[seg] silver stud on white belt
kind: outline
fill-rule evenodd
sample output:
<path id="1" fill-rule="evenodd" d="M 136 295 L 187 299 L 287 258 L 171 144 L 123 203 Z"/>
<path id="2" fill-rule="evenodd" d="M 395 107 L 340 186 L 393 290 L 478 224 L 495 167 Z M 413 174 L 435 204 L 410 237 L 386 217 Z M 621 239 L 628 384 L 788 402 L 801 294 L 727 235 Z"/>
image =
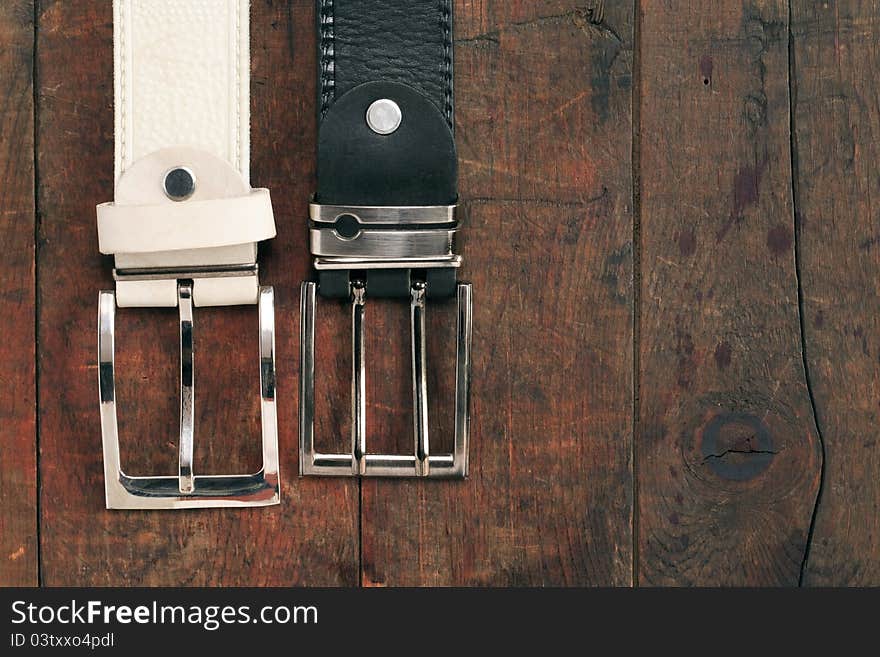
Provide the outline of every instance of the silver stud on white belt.
<path id="1" fill-rule="evenodd" d="M 116 300 L 114 291 L 102 291 L 99 296 L 98 339 L 100 404 L 107 508 L 115 509 L 170 509 L 269 505 L 279 502 L 279 465 L 275 400 L 275 358 L 274 293 L 271 287 L 260 287 L 258 300 L 262 443 L 262 468 L 258 473 L 237 475 L 195 475 L 193 461 L 194 439 L 195 380 L 192 281 L 178 281 L 178 302 L 180 337 L 180 422 L 178 476 L 133 477 L 124 473 L 120 459 L 115 383 L 115 318 Z"/>
<path id="2" fill-rule="evenodd" d="M 315 325 L 318 283 L 303 282 L 301 300 L 300 469 L 302 475 L 383 477 L 462 478 L 468 473 L 469 415 L 473 302 L 471 284 L 457 284 L 457 314 L 454 447 L 452 453 L 433 454 L 430 447 L 426 344 L 426 318 L 428 287 L 424 281 L 413 281 L 410 294 L 413 425 L 413 453 L 408 455 L 370 454 L 367 449 L 365 377 L 366 357 L 364 346 L 365 317 L 369 288 L 362 280 L 354 279 L 350 285 L 352 332 L 351 452 L 347 454 L 328 454 L 316 452 L 315 441 Z M 355 245 L 353 252 L 338 256 L 333 238 L 321 239 L 334 231 L 339 217 L 353 217 L 362 225 L 404 221 L 408 223 L 455 223 L 454 206 L 419 208 L 340 207 L 312 204 L 313 238 L 312 242 L 316 268 L 360 270 L 395 268 L 421 269 L 459 266 L 461 258 L 453 255 L 451 239 L 439 252 L 415 253 L 418 245 L 410 243 L 408 252 L 402 252 L 390 257 L 379 257 L 370 253 L 370 244 L 362 254 Z M 435 229 L 440 232 L 455 231 L 454 227 Z"/>
<path id="3" fill-rule="evenodd" d="M 194 194 L 196 186 L 195 174 L 187 167 L 183 166 L 179 166 L 172 169 L 165 174 L 163 181 L 163 190 L 165 194 L 169 199 L 180 202 L 188 199 Z"/>

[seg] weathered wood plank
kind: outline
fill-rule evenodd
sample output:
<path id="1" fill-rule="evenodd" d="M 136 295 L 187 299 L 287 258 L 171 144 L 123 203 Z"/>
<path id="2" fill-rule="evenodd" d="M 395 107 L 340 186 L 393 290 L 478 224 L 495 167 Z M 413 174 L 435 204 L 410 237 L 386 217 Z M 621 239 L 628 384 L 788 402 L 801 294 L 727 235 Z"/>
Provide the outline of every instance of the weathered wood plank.
<path id="1" fill-rule="evenodd" d="M 832 3 L 792 2 L 793 62 L 795 77 L 796 170 L 806 349 L 816 407 L 825 446 L 825 477 L 804 584 L 827 586 L 875 586 L 880 584 L 880 402 L 880 323 L 880 235 L 874 203 L 880 199 L 880 184 L 876 172 L 880 118 L 877 73 L 880 61 L 876 45 L 880 36 L 880 9 L 872 3 L 848 0 Z"/>
<path id="2" fill-rule="evenodd" d="M 574 1 L 485 3 L 462 0 L 456 3 L 456 59 L 457 137 L 461 167 L 461 190 L 467 214 L 461 249 L 467 261 L 463 276 L 474 283 L 475 309 L 471 477 L 462 483 L 367 481 L 363 482 L 363 578 L 365 585 L 629 585 L 632 579 L 631 409 L 632 405 L 632 221 L 631 118 L 633 3 L 608 3 L 603 16 Z M 395 336 L 370 354 L 369 424 L 375 447 L 412 450 L 406 309 L 371 311 L 376 335 Z M 449 305 L 431 307 L 429 359 L 436 371 L 430 382 L 433 408 L 432 441 L 448 440 L 451 429 L 454 314 Z"/>
<path id="3" fill-rule="evenodd" d="M 636 445 L 639 495 L 639 574 L 641 583 L 651 585 L 797 585 L 819 482 L 822 457 L 804 374 L 799 325 L 790 166 L 787 3 L 776 0 L 736 1 L 707 4 L 685 2 L 643 3 L 641 127 L 641 259 L 640 432 Z"/>
<path id="4" fill-rule="evenodd" d="M 321 482 L 296 478 L 297 315 L 299 282 L 307 274 L 306 205 L 313 182 L 315 131 L 314 108 L 314 2 L 278 3 L 260 0 L 252 6 L 252 180 L 272 189 L 280 236 L 262 255 L 262 281 L 276 285 L 280 445 L 282 456 L 283 505 L 269 509 L 184 512 L 105 512 L 97 393 L 95 316 L 98 289 L 111 287 L 110 262 L 97 254 L 94 205 L 112 198 L 112 15 L 110 2 L 41 2 L 38 53 L 40 80 L 39 160 L 42 172 L 39 196 L 42 211 L 40 271 L 42 525 L 44 581 L 51 585 L 229 585 L 356 584 L 358 579 L 358 490 L 356 482 Z M 202 471 L 230 472 L 255 466 L 257 456 L 258 416 L 257 316 L 254 308 L 196 310 L 198 431 L 196 461 Z M 118 363 L 121 430 L 125 441 L 123 460 L 133 473 L 172 471 L 176 462 L 177 376 L 176 312 L 125 310 L 118 313 Z"/>
<path id="5" fill-rule="evenodd" d="M 0 379 L 0 513 L 0 586 L 31 586 L 37 584 L 38 574 L 35 359 L 34 170 L 33 42 L 34 38 L 34 7 L 29 0 L 14 0 L 0 4 L 0 160 L 2 167 L 0 190 L 0 250 L 3 254 L 2 287 L 0 295 L 0 361 L 3 370 Z"/>

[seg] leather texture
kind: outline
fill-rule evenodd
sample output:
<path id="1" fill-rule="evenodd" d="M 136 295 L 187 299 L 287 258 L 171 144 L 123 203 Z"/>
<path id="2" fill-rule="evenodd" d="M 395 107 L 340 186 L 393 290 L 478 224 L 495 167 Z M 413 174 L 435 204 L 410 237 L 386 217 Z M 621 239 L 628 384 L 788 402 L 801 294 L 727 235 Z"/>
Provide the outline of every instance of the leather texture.
<path id="1" fill-rule="evenodd" d="M 319 111 L 318 176 L 315 202 L 323 204 L 381 206 L 451 205 L 457 203 L 457 159 L 453 132 L 452 9 L 450 0 L 318 0 L 319 53 Z M 455 272 L 396 270 L 370 270 L 356 275 L 366 278 L 368 296 L 408 296 L 412 278 L 428 278 L 428 296 L 452 296 L 455 292 Z M 379 135 L 370 130 L 364 117 L 371 102 L 386 97 L 396 102 L 402 110 L 402 123 L 391 135 Z M 321 271 L 319 294 L 332 297 L 348 296 L 349 271 Z"/>
<path id="2" fill-rule="evenodd" d="M 335 103 L 322 122 L 319 134 L 316 202 L 337 205 L 409 206 L 452 205 L 457 201 L 457 160 L 453 134 L 439 110 L 424 96 L 411 87 L 395 82 L 368 82 L 353 89 Z M 373 101 L 389 97 L 401 107 L 403 118 L 400 126 L 393 134 L 381 135 L 371 130 L 365 120 L 367 110 Z"/>
<path id="3" fill-rule="evenodd" d="M 451 129 L 453 123 L 452 0 L 318 0 L 322 93 L 321 114 L 325 114 L 336 98 L 344 95 L 361 84 L 371 81 L 399 82 L 413 88 L 431 101 L 446 118 Z M 325 97 L 325 92 L 331 88 L 335 91 Z"/>
<path id="4" fill-rule="evenodd" d="M 249 0 L 114 0 L 115 145 L 116 203 L 99 207 L 99 240 L 102 251 L 115 253 L 117 269 L 206 267 L 256 262 L 256 241 L 274 236 L 275 228 L 267 191 L 249 189 L 250 114 Z M 192 299 L 196 306 L 256 304 L 258 295 L 257 276 L 195 279 Z M 176 280 L 164 281 L 118 281 L 117 305 L 146 307 L 176 305 Z M 178 203 L 165 197 L 161 184 L 168 169 L 183 166 L 196 172 L 196 191 L 192 198 Z"/>
<path id="5" fill-rule="evenodd" d="M 157 150 L 177 146 L 192 146 L 228 161 L 249 184 L 250 61 L 249 52 L 249 0 L 114 0 L 116 179 L 135 161 Z"/>
<path id="6" fill-rule="evenodd" d="M 158 151 L 142 158 L 125 172 L 117 185 L 116 202 L 99 205 L 97 209 L 100 252 L 107 254 L 123 253 L 132 254 L 231 246 L 268 239 L 276 235 L 269 191 L 265 189 L 250 190 L 243 182 L 240 175 L 223 160 L 199 150 L 175 148 Z M 191 199 L 181 202 L 170 200 L 156 183 L 164 178 L 165 173 L 184 161 L 198 182 Z"/>

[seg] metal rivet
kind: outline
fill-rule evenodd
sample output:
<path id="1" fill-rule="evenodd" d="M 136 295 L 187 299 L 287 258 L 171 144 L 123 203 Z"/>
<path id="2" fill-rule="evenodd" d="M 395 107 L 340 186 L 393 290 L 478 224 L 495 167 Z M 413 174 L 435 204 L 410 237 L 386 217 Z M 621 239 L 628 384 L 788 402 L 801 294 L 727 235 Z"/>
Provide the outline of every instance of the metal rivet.
<path id="1" fill-rule="evenodd" d="M 194 173 L 188 168 L 180 166 L 172 169 L 165 174 L 163 184 L 164 192 L 169 199 L 176 201 L 184 201 L 192 196 L 196 187 L 196 181 Z"/>
<path id="2" fill-rule="evenodd" d="M 388 99 L 379 99 L 371 104 L 367 111 L 366 118 L 368 126 L 376 133 L 382 135 L 387 135 L 396 131 L 402 123 L 402 112 L 398 104 L 392 100 Z"/>

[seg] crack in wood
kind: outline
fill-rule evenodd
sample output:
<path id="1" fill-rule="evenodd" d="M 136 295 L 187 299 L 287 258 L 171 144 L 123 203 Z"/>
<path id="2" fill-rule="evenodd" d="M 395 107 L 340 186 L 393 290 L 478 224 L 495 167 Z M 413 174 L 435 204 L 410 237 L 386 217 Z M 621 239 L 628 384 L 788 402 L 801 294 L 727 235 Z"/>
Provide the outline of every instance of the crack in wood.
<path id="1" fill-rule="evenodd" d="M 769 450 L 751 449 L 729 448 L 720 453 L 706 455 L 703 460 L 703 464 L 712 459 L 722 459 L 731 454 L 752 455 L 776 455 L 780 453 L 779 451 Z"/>
<path id="2" fill-rule="evenodd" d="M 824 434 L 820 425 L 806 345 L 805 308 L 803 281 L 803 273 L 801 230 L 802 224 L 799 220 L 799 176 L 800 176 L 796 126 L 797 91 L 796 76 L 796 64 L 794 54 L 794 39 L 792 27 L 792 1 L 788 1 L 788 71 L 789 99 L 789 129 L 793 234 L 798 317 L 799 325 L 801 354 L 804 377 L 812 415 L 813 424 L 817 437 L 820 455 L 819 481 L 813 506 L 798 577 L 798 585 L 802 588 L 815 533 L 816 521 L 824 487 L 826 458 Z"/>

